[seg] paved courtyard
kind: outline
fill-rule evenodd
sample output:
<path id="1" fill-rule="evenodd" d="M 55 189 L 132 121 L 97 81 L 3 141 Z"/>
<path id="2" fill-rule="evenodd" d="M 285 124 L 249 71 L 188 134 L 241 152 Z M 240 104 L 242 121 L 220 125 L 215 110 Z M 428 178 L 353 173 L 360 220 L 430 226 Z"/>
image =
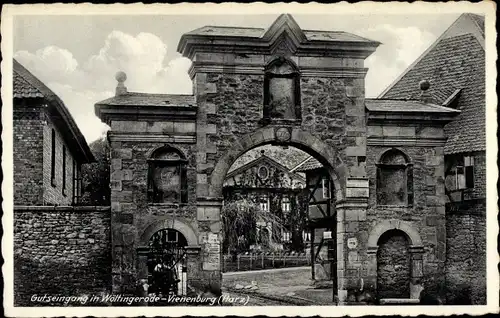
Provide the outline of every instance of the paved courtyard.
<path id="1" fill-rule="evenodd" d="M 250 299 L 248 305 L 272 305 L 333 305 L 333 288 L 321 289 L 315 289 L 312 283 L 311 276 L 310 267 L 298 267 L 294 268 L 275 269 L 241 272 L 223 273 L 223 293 L 242 295 L 249 295 Z"/>

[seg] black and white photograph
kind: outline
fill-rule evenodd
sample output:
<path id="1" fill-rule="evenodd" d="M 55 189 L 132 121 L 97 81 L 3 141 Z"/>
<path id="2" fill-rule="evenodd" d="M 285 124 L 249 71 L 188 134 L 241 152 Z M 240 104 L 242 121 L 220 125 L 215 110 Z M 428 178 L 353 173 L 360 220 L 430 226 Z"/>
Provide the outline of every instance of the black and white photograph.
<path id="1" fill-rule="evenodd" d="M 2 46 L 2 181 L 4 306 L 7 316 L 117 316 L 265 314 L 337 316 L 368 314 L 480 314 L 499 311 L 497 195 L 495 185 L 497 181 L 495 4 L 489 1 L 476 3 L 239 4 L 117 5 L 3 5 L 1 24 Z"/>

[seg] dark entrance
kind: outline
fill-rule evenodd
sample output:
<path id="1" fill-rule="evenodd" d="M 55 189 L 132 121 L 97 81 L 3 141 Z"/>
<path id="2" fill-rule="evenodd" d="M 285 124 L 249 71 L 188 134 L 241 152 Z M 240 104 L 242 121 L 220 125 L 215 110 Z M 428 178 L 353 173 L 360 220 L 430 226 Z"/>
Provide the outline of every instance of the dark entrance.
<path id="1" fill-rule="evenodd" d="M 377 284 L 378 294 L 380 298 L 410 298 L 410 278 L 411 258 L 408 241 L 406 235 L 401 231 L 395 230 L 391 230 L 384 233 L 380 238 L 378 243 L 379 247 L 377 254 Z"/>
<path id="2" fill-rule="evenodd" d="M 186 295 L 187 284 L 187 279 L 186 275 L 187 271 L 187 256 L 186 252 L 187 240 L 179 231 L 172 229 L 162 229 L 153 234 L 149 242 L 148 251 L 148 280 L 149 288 L 148 292 L 164 297 L 170 295 Z"/>

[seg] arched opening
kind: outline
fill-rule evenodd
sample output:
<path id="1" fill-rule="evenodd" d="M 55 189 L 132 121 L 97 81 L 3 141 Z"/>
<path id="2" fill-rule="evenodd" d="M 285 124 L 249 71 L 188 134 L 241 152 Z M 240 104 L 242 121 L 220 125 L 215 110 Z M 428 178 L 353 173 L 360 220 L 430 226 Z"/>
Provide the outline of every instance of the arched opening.
<path id="1" fill-rule="evenodd" d="M 187 170 L 186 172 L 187 161 L 183 153 L 177 149 L 167 145 L 156 149 L 148 160 L 148 201 L 152 203 L 187 203 Z"/>
<path id="2" fill-rule="evenodd" d="M 382 154 L 377 164 L 377 205 L 396 206 L 413 206 L 413 172 L 412 165 L 405 153 L 397 149 L 390 149 Z"/>
<path id="3" fill-rule="evenodd" d="M 377 293 L 379 298 L 410 298 L 411 268 L 411 256 L 409 247 L 410 243 L 405 233 L 401 230 L 393 229 L 387 231 L 381 235 L 378 241 L 377 262 Z"/>
<path id="4" fill-rule="evenodd" d="M 299 148 L 291 145 L 279 145 L 268 143 L 248 150 L 235 159 L 225 175 L 222 187 L 223 199 L 221 214 L 223 225 L 222 249 L 224 254 L 222 268 L 224 272 L 233 271 L 252 270 L 305 266 L 310 266 L 310 274 L 302 275 L 309 281 L 310 277 L 322 280 L 336 280 L 336 219 L 335 206 L 337 189 L 328 169 L 324 164 L 325 160 L 309 149 L 303 146 Z"/>
<path id="5" fill-rule="evenodd" d="M 156 231 L 150 238 L 148 244 L 147 260 L 148 280 L 148 293 L 161 296 L 178 295 L 186 295 L 187 289 L 187 260 L 186 247 L 188 243 L 184 235 L 175 229 L 168 228 Z"/>

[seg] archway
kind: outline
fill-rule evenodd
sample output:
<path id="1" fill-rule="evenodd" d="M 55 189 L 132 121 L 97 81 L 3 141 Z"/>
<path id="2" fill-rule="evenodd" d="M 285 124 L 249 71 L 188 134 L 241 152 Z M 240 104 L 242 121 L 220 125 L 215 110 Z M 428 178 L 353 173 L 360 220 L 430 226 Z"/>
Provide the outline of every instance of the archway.
<path id="1" fill-rule="evenodd" d="M 303 232 L 301 237 L 308 238 L 312 241 L 310 245 L 311 249 L 307 248 L 308 257 L 312 257 L 313 261 L 309 263 L 313 269 L 315 258 L 319 256 L 324 258 L 320 265 L 326 266 L 316 278 L 334 281 L 332 289 L 337 292 L 336 240 L 337 236 L 336 229 L 337 221 L 335 213 L 335 203 L 344 200 L 344 192 L 343 179 L 345 167 L 334 148 L 308 132 L 297 127 L 275 127 L 269 126 L 239 138 L 232 148 L 223 154 L 218 160 L 209 180 L 209 192 L 211 198 L 224 198 L 224 182 L 233 163 L 242 155 L 248 151 L 264 145 L 271 145 L 297 148 L 314 158 L 325 172 L 326 176 L 324 182 L 320 178 L 316 183 L 325 188 L 327 194 L 322 194 L 325 200 L 332 209 L 332 214 L 327 216 L 322 222 L 318 222 L 315 226 L 323 229 L 314 236 L 317 229 L 313 228 L 312 233 Z M 324 248 L 324 253 L 320 253 L 322 243 Z M 256 173 L 262 172 L 263 176 L 268 174 L 257 170 Z M 220 267 L 224 269 L 224 264 Z M 314 278 L 314 269 L 312 273 Z"/>
<path id="2" fill-rule="evenodd" d="M 377 298 L 403 298 L 418 299 L 422 288 L 423 266 L 423 257 L 424 249 L 421 238 L 418 232 L 412 222 L 397 220 L 394 219 L 381 221 L 373 227 L 368 238 L 367 246 L 368 268 L 369 275 L 366 280 L 372 284 L 377 292 L 382 291 Z M 397 293 L 388 292 L 388 285 L 394 285 L 396 281 L 403 282 L 400 287 L 396 287 Z M 388 275 L 391 271 L 394 275 L 393 277 L 385 276 L 384 270 Z M 382 287 L 377 285 L 382 281 Z M 393 265 L 389 264 L 393 261 Z"/>
<path id="3" fill-rule="evenodd" d="M 409 243 L 405 233 L 399 230 L 390 230 L 381 235 L 378 241 L 377 262 L 377 293 L 379 298 L 410 298 L 410 294 L 411 262 L 409 248 Z"/>
<path id="4" fill-rule="evenodd" d="M 147 260 L 148 282 L 148 294 L 154 293 L 159 296 L 180 295 L 186 295 L 187 291 L 187 255 L 186 251 L 187 241 L 183 234 L 175 229 L 168 228 L 156 231 L 150 238 L 148 243 Z"/>

